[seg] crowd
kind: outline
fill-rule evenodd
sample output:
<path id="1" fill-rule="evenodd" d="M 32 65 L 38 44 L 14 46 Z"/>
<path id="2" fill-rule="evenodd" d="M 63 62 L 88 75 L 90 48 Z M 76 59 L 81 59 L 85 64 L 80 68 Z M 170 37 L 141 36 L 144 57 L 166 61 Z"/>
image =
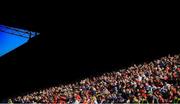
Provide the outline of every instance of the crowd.
<path id="1" fill-rule="evenodd" d="M 180 55 L 171 56 L 170 55 L 150 62 L 137 65 L 133 65 L 125 69 L 108 73 L 104 73 L 103 75 L 97 77 L 87 78 L 78 82 L 70 84 L 65 85 L 61 85 L 47 89 L 42 90 L 22 96 L 18 96 L 15 98 L 9 100 L 9 102 L 18 103 L 58 103 L 62 104 L 69 103 L 77 104 L 81 103 L 86 104 L 90 104 L 113 103 L 180 103 Z"/>

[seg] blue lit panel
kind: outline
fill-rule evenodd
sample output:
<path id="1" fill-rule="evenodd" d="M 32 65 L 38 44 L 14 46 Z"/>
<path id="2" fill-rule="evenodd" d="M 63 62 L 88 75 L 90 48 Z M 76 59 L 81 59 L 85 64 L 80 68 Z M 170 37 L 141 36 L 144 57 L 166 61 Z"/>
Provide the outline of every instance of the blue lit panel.
<path id="1" fill-rule="evenodd" d="M 14 27 L 9 27 L 1 25 L 0 26 L 0 57 L 15 49 L 19 47 L 27 42 L 28 42 L 29 39 L 33 37 L 37 34 L 38 36 L 38 33 L 34 32 L 21 29 L 13 28 Z"/>

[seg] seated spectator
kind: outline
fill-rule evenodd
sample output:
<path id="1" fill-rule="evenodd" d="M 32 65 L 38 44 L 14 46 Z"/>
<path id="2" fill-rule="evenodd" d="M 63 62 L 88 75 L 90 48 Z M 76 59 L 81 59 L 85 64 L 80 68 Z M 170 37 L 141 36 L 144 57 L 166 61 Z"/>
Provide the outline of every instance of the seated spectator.
<path id="1" fill-rule="evenodd" d="M 72 84 L 62 85 L 41 90 L 39 92 L 35 92 L 24 96 L 19 96 L 7 102 L 12 103 L 58 103 L 62 104 L 69 103 L 79 104 L 80 103 L 87 104 L 118 103 L 180 103 L 180 58 L 178 54 L 173 56 L 163 57 L 160 59 L 151 62 L 138 65 L 134 65 L 126 69 L 120 70 L 116 72 L 112 72 L 106 73 L 100 76 L 91 78 L 87 78 L 78 82 Z"/>

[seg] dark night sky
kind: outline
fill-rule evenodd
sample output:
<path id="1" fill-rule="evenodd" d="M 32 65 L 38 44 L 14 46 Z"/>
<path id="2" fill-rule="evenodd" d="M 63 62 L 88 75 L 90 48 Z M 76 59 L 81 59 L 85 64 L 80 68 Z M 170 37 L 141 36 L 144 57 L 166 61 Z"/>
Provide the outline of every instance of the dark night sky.
<path id="1" fill-rule="evenodd" d="M 95 12 L 97 13 L 71 12 L 55 15 L 50 15 L 48 16 L 44 14 L 38 15 L 8 15 L 0 17 L 0 23 L 15 26 L 21 27 L 42 33 L 37 37 L 33 39 L 28 43 L 0 59 L 1 70 L 4 76 L 0 77 L 3 87 L 1 88 L 2 96 L 6 97 L 19 94 L 23 92 L 34 90 L 37 88 L 41 88 L 44 86 L 50 86 L 58 83 L 61 81 L 69 81 L 102 72 L 109 71 L 118 67 L 127 66 L 133 63 L 137 63 L 154 59 L 168 54 L 169 53 L 173 54 L 179 52 L 178 40 L 174 32 L 176 28 L 169 25 L 170 23 L 164 21 L 160 18 L 143 17 L 118 15 Z"/>

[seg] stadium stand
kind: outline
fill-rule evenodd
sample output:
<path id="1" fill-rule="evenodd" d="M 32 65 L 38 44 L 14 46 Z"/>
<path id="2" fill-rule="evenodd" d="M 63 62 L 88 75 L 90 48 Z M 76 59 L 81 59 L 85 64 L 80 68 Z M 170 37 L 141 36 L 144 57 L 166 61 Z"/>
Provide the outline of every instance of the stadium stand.
<path id="1" fill-rule="evenodd" d="M 142 104 L 149 103 L 180 103 L 180 55 L 176 55 L 172 56 L 168 55 L 168 56 L 146 63 L 131 66 L 125 69 L 122 69 L 118 71 L 110 72 L 102 74 L 101 76 L 89 78 L 84 79 L 79 82 L 72 83 L 48 88 L 49 89 L 44 89 L 22 96 L 18 96 L 9 100 L 8 102 L 11 103 L 58 103 L 62 104 L 69 103 L 80 104 L 78 103 L 89 104 L 115 103 L 144 103 Z"/>

